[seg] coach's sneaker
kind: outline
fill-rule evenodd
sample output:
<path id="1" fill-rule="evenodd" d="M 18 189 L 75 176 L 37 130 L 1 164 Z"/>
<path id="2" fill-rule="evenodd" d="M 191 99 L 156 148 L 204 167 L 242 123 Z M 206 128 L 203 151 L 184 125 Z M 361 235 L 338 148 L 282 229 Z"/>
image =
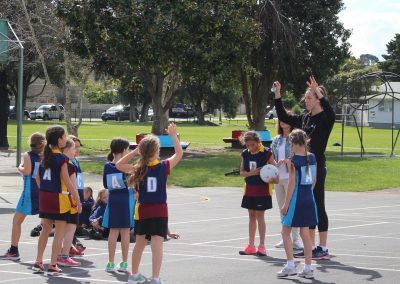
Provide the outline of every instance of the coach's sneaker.
<path id="1" fill-rule="evenodd" d="M 105 269 L 106 272 L 115 272 L 115 263 L 113 262 L 108 262 Z"/>
<path id="2" fill-rule="evenodd" d="M 56 265 L 58 264 L 54 265 L 49 264 L 48 267 L 47 272 L 47 276 L 59 276 L 62 272 L 62 270 Z"/>
<path id="3" fill-rule="evenodd" d="M 30 233 L 31 238 L 32 237 L 36 237 L 39 236 L 42 229 L 42 225 L 40 223 L 39 225 L 32 229 Z"/>
<path id="4" fill-rule="evenodd" d="M 281 241 L 276 244 L 275 243 L 275 248 L 284 248 L 284 244 L 282 239 Z"/>
<path id="5" fill-rule="evenodd" d="M 293 250 L 300 251 L 298 250 L 303 250 L 304 248 L 303 244 L 301 240 L 297 239 L 298 240 L 294 240 L 293 243 Z"/>
<path id="6" fill-rule="evenodd" d="M 14 251 L 13 252 L 11 248 L 9 249 L 8 249 L 6 253 L 0 257 L 0 259 L 7 260 L 11 260 L 16 261 L 20 260 L 20 256 L 18 250 Z"/>
<path id="7" fill-rule="evenodd" d="M 281 270 L 276 274 L 278 278 L 282 278 L 290 276 L 297 275 L 296 267 L 290 267 L 287 263 L 283 268 L 282 270 Z"/>
<path id="8" fill-rule="evenodd" d="M 258 252 L 257 251 L 254 245 L 251 245 L 249 243 L 243 251 L 239 251 L 239 254 L 242 255 L 254 255 Z"/>
<path id="9" fill-rule="evenodd" d="M 263 245 L 259 245 L 257 251 L 257 256 L 266 256 L 267 254 L 266 255 L 266 250 L 264 246 Z"/>
<path id="10" fill-rule="evenodd" d="M 312 259 L 317 260 L 329 260 L 330 258 L 330 256 L 328 250 L 327 248 L 325 251 L 319 246 L 317 246 L 312 252 Z"/>
<path id="11" fill-rule="evenodd" d="M 314 277 L 313 271 L 312 269 L 310 270 L 303 269 L 302 271 L 297 274 L 300 277 L 308 279 L 313 279 Z"/>
<path id="12" fill-rule="evenodd" d="M 122 272 L 127 272 L 128 270 L 128 263 L 123 261 L 121 262 L 120 262 L 117 268 L 117 271 Z"/>
<path id="13" fill-rule="evenodd" d="M 44 273 L 45 269 L 43 263 L 38 261 L 35 261 L 34 265 L 32 267 L 32 271 L 33 269 L 34 273 Z"/>
<path id="14" fill-rule="evenodd" d="M 129 275 L 128 280 L 128 284 L 136 284 L 145 283 L 147 281 L 146 277 L 139 273 L 135 275 L 132 275 L 134 274 Z"/>

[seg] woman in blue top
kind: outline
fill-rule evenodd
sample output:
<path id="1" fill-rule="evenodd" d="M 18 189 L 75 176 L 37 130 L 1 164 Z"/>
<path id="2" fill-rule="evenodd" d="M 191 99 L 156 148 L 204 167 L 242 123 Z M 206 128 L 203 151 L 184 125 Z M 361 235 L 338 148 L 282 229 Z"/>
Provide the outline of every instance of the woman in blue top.
<path id="1" fill-rule="evenodd" d="M 35 215 L 39 214 L 38 187 L 36 180 L 40 163 L 41 156 L 43 152 L 46 140 L 45 142 L 45 136 L 39 133 L 35 133 L 30 136 L 29 141 L 31 151 L 24 153 L 23 158 L 24 162 L 19 165 L 18 170 L 23 176 L 24 185 L 23 186 L 23 191 L 19 200 L 13 220 L 11 239 L 11 246 L 5 254 L 0 258 L 4 259 L 15 260 L 20 260 L 18 245 L 21 233 L 21 226 L 27 215 Z"/>
<path id="2" fill-rule="evenodd" d="M 109 228 L 110 230 L 108 241 L 109 253 L 109 261 L 106 267 L 106 272 L 115 272 L 115 267 L 114 260 L 118 236 L 121 235 L 122 260 L 118 266 L 118 271 L 123 272 L 127 272 L 127 259 L 129 250 L 130 236 L 130 228 L 133 228 L 134 224 L 134 200 L 133 191 L 128 189 L 125 172 L 123 172 L 117 169 L 116 164 L 122 157 L 128 153 L 129 147 L 129 141 L 122 138 L 116 138 L 111 141 L 110 147 L 111 151 L 108 156 L 109 161 L 104 165 L 103 178 L 103 186 L 108 189 L 108 200 L 107 205 L 102 223 L 102 227 Z"/>

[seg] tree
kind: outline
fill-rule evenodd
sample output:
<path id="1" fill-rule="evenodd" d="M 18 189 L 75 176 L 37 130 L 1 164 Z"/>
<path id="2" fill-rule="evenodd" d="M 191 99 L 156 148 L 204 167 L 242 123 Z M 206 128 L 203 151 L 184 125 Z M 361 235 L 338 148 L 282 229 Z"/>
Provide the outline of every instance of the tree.
<path id="1" fill-rule="evenodd" d="M 150 95 L 154 111 L 153 133 L 160 134 L 166 128 L 168 121 L 168 112 L 173 100 L 184 89 L 183 78 L 207 72 L 212 76 L 223 73 L 229 73 L 233 70 L 232 66 L 242 67 L 244 55 L 248 53 L 251 47 L 257 45 L 259 36 L 258 24 L 244 13 L 254 1 L 246 0 L 222 1 L 154 1 L 150 0 L 132 1 L 117 0 L 113 1 L 79 1 L 65 0 L 58 1 L 60 15 L 70 27 L 72 36 L 70 42 L 72 50 L 84 57 L 92 56 L 94 60 L 93 66 L 96 71 L 115 77 L 120 77 L 127 72 L 132 72 L 141 79 L 146 93 Z"/>
<path id="2" fill-rule="evenodd" d="M 246 56 L 251 68 L 242 68 L 240 76 L 242 84 L 243 99 L 246 106 L 246 113 L 250 128 L 258 130 L 264 130 L 265 108 L 268 103 L 266 94 L 270 92 L 271 86 L 274 80 L 278 79 L 289 89 L 293 90 L 297 98 L 304 90 L 307 77 L 313 74 L 322 82 L 331 75 L 336 72 L 341 62 L 349 56 L 347 40 L 350 34 L 338 20 L 338 14 L 343 8 L 342 0 L 284 1 L 277 0 L 275 1 L 266 0 L 257 2 L 248 13 L 261 24 L 263 29 L 263 36 L 261 45 L 255 48 Z"/>
<path id="3" fill-rule="evenodd" d="M 6 84 L 7 80 L 6 76 L 7 76 L 5 72 L 0 70 L 0 149 L 4 148 L 7 149 L 9 147 L 7 135 L 7 126 L 9 110 L 9 105 L 10 103 L 9 96 Z"/>
<path id="4" fill-rule="evenodd" d="M 387 55 L 382 55 L 382 57 L 386 60 L 382 62 L 381 61 L 380 67 L 384 70 L 382 71 L 392 72 L 398 74 L 400 74 L 400 34 L 396 34 L 394 38 L 386 45 L 387 47 Z"/>
<path id="5" fill-rule="evenodd" d="M 366 67 L 367 66 L 368 66 L 376 64 L 380 61 L 379 60 L 376 56 L 369 54 L 362 54 L 361 56 L 360 54 L 360 59 Z"/>

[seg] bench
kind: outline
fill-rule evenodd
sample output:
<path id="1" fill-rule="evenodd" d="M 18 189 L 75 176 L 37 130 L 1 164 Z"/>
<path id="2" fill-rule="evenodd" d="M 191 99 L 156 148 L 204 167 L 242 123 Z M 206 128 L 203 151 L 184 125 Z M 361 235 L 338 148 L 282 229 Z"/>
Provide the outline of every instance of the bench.
<path id="1" fill-rule="evenodd" d="M 168 135 L 157 135 L 157 138 L 158 136 L 160 142 L 160 146 L 161 150 L 173 150 L 174 148 L 174 146 L 172 138 Z M 147 133 L 141 133 L 136 135 L 136 142 L 130 142 L 130 144 L 129 148 L 131 149 L 135 149 L 143 138 L 147 135 L 149 134 Z M 185 150 L 190 144 L 190 142 L 186 142 L 182 141 L 183 142 L 180 142 L 182 149 Z M 179 135 L 178 133 L 178 137 L 179 139 Z"/>
<path id="2" fill-rule="evenodd" d="M 240 137 L 247 131 L 241 130 L 234 130 L 232 131 L 232 135 L 231 137 L 223 138 L 224 143 L 231 143 L 233 149 L 234 148 L 242 148 L 245 146 L 240 143 Z M 272 141 L 269 130 L 264 130 L 266 131 L 257 131 L 257 132 L 260 136 L 262 144 L 265 146 L 269 147 Z"/>

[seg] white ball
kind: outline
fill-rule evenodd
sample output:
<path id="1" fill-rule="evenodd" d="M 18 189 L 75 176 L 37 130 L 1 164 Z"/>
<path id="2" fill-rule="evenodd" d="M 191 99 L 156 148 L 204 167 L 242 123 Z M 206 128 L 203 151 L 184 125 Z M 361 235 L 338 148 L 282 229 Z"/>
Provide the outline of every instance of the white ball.
<path id="1" fill-rule="evenodd" d="M 278 177 L 278 168 L 270 164 L 266 164 L 268 165 L 263 166 L 260 171 L 260 176 L 263 181 L 267 183 L 272 179 Z"/>

